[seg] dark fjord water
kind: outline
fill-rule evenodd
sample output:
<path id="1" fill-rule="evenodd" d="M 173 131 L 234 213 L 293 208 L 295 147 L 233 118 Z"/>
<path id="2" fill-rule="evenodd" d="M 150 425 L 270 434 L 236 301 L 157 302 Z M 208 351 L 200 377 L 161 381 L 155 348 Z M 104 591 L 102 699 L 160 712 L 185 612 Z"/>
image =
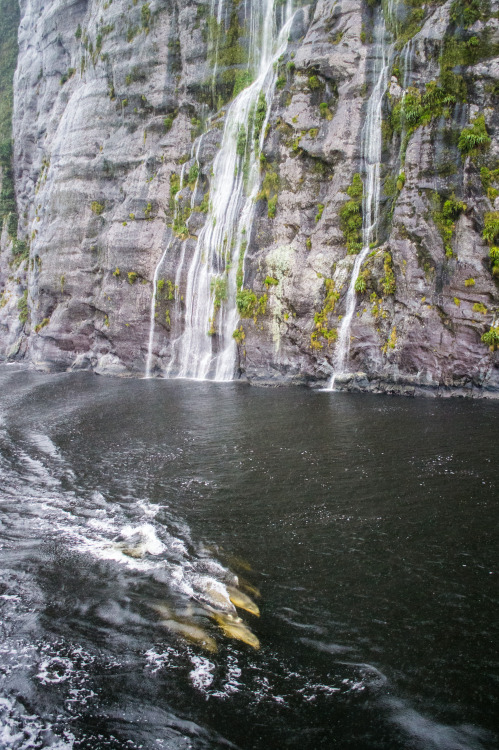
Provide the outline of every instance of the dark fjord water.
<path id="1" fill-rule="evenodd" d="M 399 399 L 287 389 L 263 390 L 232 384 L 101 379 L 87 374 L 48 377 L 10 367 L 0 370 L 0 748 L 245 748 L 445 749 L 499 747 L 498 583 L 497 526 L 499 500 L 497 463 L 498 403 Z M 227 584 L 259 588 L 261 617 L 238 611 L 261 644 L 260 651 L 227 636 L 208 614 L 226 601 Z M 171 623 L 201 627 L 219 648 L 215 654 L 171 631 Z M 160 624 L 170 611 L 170 628 Z"/>

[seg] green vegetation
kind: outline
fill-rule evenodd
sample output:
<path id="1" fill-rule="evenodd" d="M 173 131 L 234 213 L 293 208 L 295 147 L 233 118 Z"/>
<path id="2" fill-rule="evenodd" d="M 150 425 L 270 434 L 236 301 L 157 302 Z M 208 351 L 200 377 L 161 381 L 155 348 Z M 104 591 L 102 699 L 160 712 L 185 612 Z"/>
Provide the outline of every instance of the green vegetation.
<path id="1" fill-rule="evenodd" d="M 13 239 L 12 244 L 12 250 L 14 265 L 17 266 L 21 263 L 29 259 L 29 247 L 26 242 L 21 240 Z"/>
<path id="2" fill-rule="evenodd" d="M 151 13 L 149 3 L 143 3 L 141 10 L 141 20 L 142 26 L 148 34 L 151 17 Z"/>
<path id="3" fill-rule="evenodd" d="M 467 39 L 463 39 L 455 36 L 445 36 L 444 42 L 440 59 L 441 71 L 446 72 L 457 66 L 467 66 L 474 65 L 481 60 L 497 56 L 498 52 L 498 44 L 492 41 L 492 37 L 489 29 L 485 29 L 484 31 Z"/>
<path id="4" fill-rule="evenodd" d="M 482 342 L 489 346 L 491 352 L 496 350 L 499 346 L 499 325 L 489 327 L 489 331 L 483 334 L 481 338 Z"/>
<path id="5" fill-rule="evenodd" d="M 145 73 L 140 66 L 134 66 L 129 74 L 126 75 L 125 80 L 127 87 L 133 83 L 138 82 L 145 82 L 147 77 Z"/>
<path id="6" fill-rule="evenodd" d="M 327 103 L 323 102 L 319 105 L 320 116 L 324 119 L 328 120 L 328 121 L 332 120 L 333 116 L 333 115 Z"/>
<path id="7" fill-rule="evenodd" d="M 314 329 L 311 334 L 310 347 L 314 350 L 319 350 L 323 348 L 323 342 L 327 343 L 328 346 L 337 339 L 337 330 L 334 328 L 329 328 L 328 318 L 329 314 L 333 313 L 340 294 L 335 287 L 335 283 L 333 279 L 326 278 L 324 281 L 325 287 L 325 297 L 322 309 L 314 315 Z"/>
<path id="8" fill-rule="evenodd" d="M 339 212 L 341 230 L 344 236 L 348 254 L 357 254 L 362 248 L 362 208 L 363 186 L 362 180 L 359 173 L 355 173 L 352 180 L 352 183 L 346 191 L 351 199 L 344 203 Z"/>
<path id="9" fill-rule="evenodd" d="M 491 184 L 494 183 L 499 184 L 499 168 L 492 170 L 486 167 L 481 167 L 480 174 L 482 184 L 483 188 L 486 193 L 488 198 L 492 203 L 499 195 L 499 190 Z"/>
<path id="10" fill-rule="evenodd" d="M 436 117 L 450 116 L 449 107 L 455 104 L 461 97 L 440 85 L 435 81 L 430 81 L 427 85 L 423 94 L 416 87 L 409 87 L 404 98 L 396 104 L 391 113 L 391 124 L 394 131 L 400 133 L 404 127 L 408 134 L 412 134 L 416 129 L 429 123 Z"/>
<path id="11" fill-rule="evenodd" d="M 247 132 L 243 124 L 239 128 L 237 137 L 236 150 L 238 156 L 242 158 L 245 156 L 246 149 L 247 143 Z"/>
<path id="12" fill-rule="evenodd" d="M 199 174 L 199 165 L 195 162 L 196 163 L 192 164 L 189 170 L 188 177 L 188 183 L 191 188 L 193 188 L 198 178 Z"/>
<path id="13" fill-rule="evenodd" d="M 231 13 L 229 24 L 227 30 L 225 18 L 218 25 L 216 18 L 210 17 L 208 21 L 208 57 L 210 65 L 217 68 L 217 75 L 214 88 L 212 85 L 207 86 L 207 98 L 216 109 L 220 109 L 224 104 L 239 93 L 253 81 L 252 73 L 247 69 L 248 55 L 246 47 L 239 41 L 244 34 L 244 28 L 240 25 L 236 6 Z"/>
<path id="14" fill-rule="evenodd" d="M 463 202 L 456 199 L 454 195 L 444 201 L 438 193 L 433 193 L 432 198 L 434 209 L 432 212 L 432 217 L 438 229 L 443 241 L 445 252 L 447 257 L 453 257 L 453 253 L 451 243 L 456 221 L 462 213 L 466 210 L 467 206 Z"/>
<path id="15" fill-rule="evenodd" d="M 34 332 L 38 334 L 43 328 L 49 324 L 50 320 L 50 318 L 46 317 L 38 324 L 34 327 Z"/>
<path id="16" fill-rule="evenodd" d="M 97 201 L 95 199 L 91 204 L 91 209 L 93 213 L 99 216 L 103 213 L 105 206 Z"/>
<path id="17" fill-rule="evenodd" d="M 397 38 L 396 45 L 396 49 L 401 49 L 415 34 L 419 32 L 422 27 L 425 13 L 422 7 L 413 7 L 411 11 L 407 15 L 401 24 L 397 24 L 397 27 L 392 29 L 396 34 Z M 415 5 L 416 3 L 412 2 L 408 5 Z"/>
<path id="18" fill-rule="evenodd" d="M 17 305 L 19 312 L 19 319 L 22 324 L 25 324 L 28 320 L 29 313 L 27 297 L 28 295 L 28 290 L 26 289 L 23 293 L 22 297 L 19 300 Z"/>
<path id="19" fill-rule="evenodd" d="M 450 10 L 450 18 L 457 26 L 467 28 L 472 25 L 486 13 L 486 3 L 479 0 L 453 0 Z"/>
<path id="20" fill-rule="evenodd" d="M 62 75 L 60 79 L 60 85 L 62 86 L 75 74 L 76 70 L 75 68 L 70 67 L 65 74 Z"/>
<path id="21" fill-rule="evenodd" d="M 256 108 L 254 119 L 254 126 L 253 135 L 255 143 L 258 143 L 265 119 L 267 111 L 267 104 L 264 92 L 260 92 Z"/>
<path id="22" fill-rule="evenodd" d="M 367 280 L 366 276 L 364 272 L 361 272 L 358 276 L 355 283 L 354 287 L 356 292 L 361 294 L 364 293 L 367 289 Z"/>
<path id="23" fill-rule="evenodd" d="M 247 63 L 247 55 L 246 51 L 239 41 L 242 34 L 243 30 L 239 23 L 237 13 L 233 10 L 230 20 L 228 29 L 226 29 L 224 19 L 219 25 L 214 17 L 208 19 L 210 37 L 209 44 L 209 61 L 212 66 L 216 64 L 220 67 L 228 67 L 236 65 L 241 65 Z"/>
<path id="24" fill-rule="evenodd" d="M 267 287 L 267 288 L 271 286 L 276 286 L 280 283 L 279 282 L 276 278 L 270 276 L 266 276 L 264 283 Z"/>
<path id="25" fill-rule="evenodd" d="M 475 118 L 470 126 L 464 128 L 461 132 L 458 143 L 458 147 L 463 157 L 469 156 L 472 158 L 489 148 L 491 141 L 486 128 L 484 116 L 480 115 Z"/>
<path id="26" fill-rule="evenodd" d="M 133 285 L 137 279 L 139 277 L 138 276 L 137 272 L 131 271 L 132 272 L 128 272 L 127 277 L 128 275 L 128 281 L 130 285 Z"/>
<path id="27" fill-rule="evenodd" d="M 177 237 L 183 240 L 188 238 L 189 234 L 188 226 L 187 225 L 187 221 L 191 213 L 190 205 L 187 205 L 182 212 L 179 211 L 174 218 L 172 226 L 173 231 Z"/>
<path id="28" fill-rule="evenodd" d="M 168 133 L 171 129 L 173 125 L 175 118 L 177 115 L 177 113 L 173 113 L 166 116 L 163 121 L 164 131 Z"/>
<path id="29" fill-rule="evenodd" d="M 257 315 L 264 315 L 266 311 L 267 298 L 267 294 L 262 295 L 259 299 L 251 289 L 240 289 L 236 295 L 236 302 L 239 314 L 241 318 L 252 318 L 256 321 Z"/>
<path id="30" fill-rule="evenodd" d="M 493 244 L 495 242 L 499 240 L 499 210 L 494 212 L 490 212 L 485 214 L 484 218 L 484 222 L 483 237 L 489 244 Z"/>
<path id="31" fill-rule="evenodd" d="M 191 130 L 191 140 L 193 141 L 202 134 L 204 127 L 203 121 L 197 117 L 193 117 L 191 120 L 191 125 L 193 126 Z"/>
<path id="32" fill-rule="evenodd" d="M 261 189 L 257 195 L 256 200 L 267 199 L 268 214 L 269 218 L 275 218 L 280 182 L 278 174 L 269 166 L 264 177 Z"/>
<path id="33" fill-rule="evenodd" d="M 381 347 L 382 353 L 387 354 L 388 349 L 394 349 L 397 343 L 396 326 L 393 326 L 392 330 L 388 339 L 385 344 Z"/>
<path id="34" fill-rule="evenodd" d="M 386 251 L 383 256 L 384 260 L 384 269 L 385 275 L 381 282 L 383 290 L 384 295 L 388 296 L 395 293 L 396 289 L 396 284 L 395 275 L 393 269 L 392 257 L 389 251 Z"/>
<path id="35" fill-rule="evenodd" d="M 324 209 L 324 204 L 318 204 L 318 208 L 317 213 L 315 217 L 315 221 L 318 222 L 319 222 L 322 216 Z"/>
<path id="36" fill-rule="evenodd" d="M 470 287 L 475 286 L 475 279 L 473 278 L 467 278 L 464 283 L 465 287 Z"/>
<path id="37" fill-rule="evenodd" d="M 169 205 L 170 211 L 174 212 L 175 204 L 175 198 L 177 194 L 181 188 L 179 175 L 174 172 L 172 172 L 170 176 L 170 198 Z"/>
<path id="38" fill-rule="evenodd" d="M 490 248 L 489 257 L 491 261 L 491 268 L 493 276 L 499 276 L 499 247 L 495 246 Z"/>
<path id="39" fill-rule="evenodd" d="M 140 28 L 138 26 L 134 26 L 130 25 L 127 30 L 127 42 L 130 43 L 132 42 L 136 35 L 140 32 Z"/>
<path id="40" fill-rule="evenodd" d="M 324 84 L 320 78 L 315 74 L 313 74 L 309 76 L 308 81 L 309 88 L 312 90 L 318 90 L 323 88 Z"/>
<path id="41" fill-rule="evenodd" d="M 209 209 L 209 190 L 203 197 L 203 198 L 199 206 L 195 207 L 194 210 L 203 213 L 207 213 Z"/>
<path id="42" fill-rule="evenodd" d="M 234 73 L 234 84 L 232 94 L 232 98 L 235 98 L 240 92 L 246 88 L 253 82 L 254 78 L 253 72 L 246 68 L 242 70 L 236 70 Z"/>
<path id="43" fill-rule="evenodd" d="M 238 266 L 236 276 L 236 289 L 241 290 L 243 283 L 243 277 L 244 257 L 246 252 L 247 246 L 247 240 L 243 239 L 241 243 L 240 251 L 238 261 Z M 245 234 L 245 230 L 243 230 L 243 234 Z"/>
<path id="44" fill-rule="evenodd" d="M 244 342 L 245 336 L 245 335 L 242 324 L 240 327 L 233 332 L 232 336 L 236 341 L 237 344 L 240 345 Z"/>
<path id="45" fill-rule="evenodd" d="M 486 307 L 483 303 L 477 303 L 474 303 L 472 310 L 483 315 L 486 315 L 488 311 Z"/>
<path id="46" fill-rule="evenodd" d="M 164 300 L 170 301 L 174 300 L 175 296 L 175 291 L 178 289 L 171 280 L 167 279 L 158 279 L 156 286 L 156 305 L 158 305 L 161 298 Z"/>
<path id="47" fill-rule="evenodd" d="M 226 277 L 216 277 L 211 280 L 210 287 L 211 294 L 214 299 L 214 310 L 215 312 L 219 310 L 223 302 L 227 301 L 228 295 L 228 283 Z"/>
<path id="48" fill-rule="evenodd" d="M 273 219 L 274 217 L 275 219 L 277 204 L 278 197 L 277 194 L 276 194 L 268 200 L 268 217 Z"/>

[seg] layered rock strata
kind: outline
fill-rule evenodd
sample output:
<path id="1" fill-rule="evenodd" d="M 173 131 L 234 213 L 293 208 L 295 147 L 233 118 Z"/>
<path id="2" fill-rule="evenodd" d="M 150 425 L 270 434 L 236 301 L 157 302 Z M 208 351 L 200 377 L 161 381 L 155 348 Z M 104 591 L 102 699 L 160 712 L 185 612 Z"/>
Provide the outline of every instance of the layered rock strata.
<path id="1" fill-rule="evenodd" d="M 382 107 L 381 224 L 356 284 L 357 304 L 351 327 L 348 372 L 337 379 L 335 387 L 410 393 L 454 393 L 492 396 L 499 394 L 499 191 L 499 26 L 497 1 L 483 7 L 457 0 L 441 4 L 369 4 L 360 0 L 319 0 L 295 9 L 286 51 L 276 63 L 276 82 L 263 139 L 260 189 L 241 267 L 234 375 L 256 383 L 328 383 L 334 370 L 336 340 L 359 239 L 362 211 L 361 136 L 377 50 L 371 35 L 374 14 L 384 12 L 392 59 L 390 81 Z M 25 359 L 44 370 L 90 369 L 105 374 L 144 376 L 150 338 L 150 309 L 156 265 L 169 247 L 157 276 L 151 373 L 160 376 L 169 370 L 173 345 L 184 330 L 187 274 L 209 207 L 213 162 L 220 146 L 227 106 L 251 77 L 248 1 L 221 3 L 184 0 L 145 3 L 21 0 L 18 65 L 14 81 L 14 171 L 18 221 L 17 241 L 3 228 L 0 262 L 0 345 L 3 359 Z M 212 288 L 214 317 L 228 303 Z M 222 272 L 230 263 L 230 249 L 223 248 Z M 280 24 L 281 4 L 276 2 L 275 23 Z"/>

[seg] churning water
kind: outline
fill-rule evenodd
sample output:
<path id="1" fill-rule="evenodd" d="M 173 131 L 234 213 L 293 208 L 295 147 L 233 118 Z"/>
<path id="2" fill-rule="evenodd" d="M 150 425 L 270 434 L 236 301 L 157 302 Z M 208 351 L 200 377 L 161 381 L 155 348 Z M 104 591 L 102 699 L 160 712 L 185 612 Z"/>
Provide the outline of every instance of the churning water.
<path id="1" fill-rule="evenodd" d="M 497 523 L 499 502 L 496 449 L 499 403 L 415 400 L 291 389 L 259 390 L 236 384 L 101 379 L 87 374 L 46 376 L 7 366 L 0 370 L 0 748 L 25 748 L 172 748 L 297 748 L 492 750 L 499 743 L 498 587 Z"/>

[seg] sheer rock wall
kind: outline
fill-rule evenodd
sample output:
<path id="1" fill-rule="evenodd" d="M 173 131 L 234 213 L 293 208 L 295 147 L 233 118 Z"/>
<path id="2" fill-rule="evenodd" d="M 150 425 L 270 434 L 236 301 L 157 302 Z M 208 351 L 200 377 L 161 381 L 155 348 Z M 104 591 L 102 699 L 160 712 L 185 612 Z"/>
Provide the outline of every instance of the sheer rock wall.
<path id="1" fill-rule="evenodd" d="M 4 359 L 24 358 L 46 371 L 89 368 L 99 373 L 141 376 L 145 372 L 154 268 L 170 242 L 160 276 L 166 282 L 158 297 L 154 343 L 154 373 L 160 375 L 168 365 L 173 340 L 182 331 L 186 272 L 173 289 L 179 262 L 187 270 L 203 222 L 213 163 L 220 142 L 224 110 L 230 100 L 234 65 L 219 69 L 213 80 L 213 30 L 210 26 L 210 3 L 194 0 L 153 0 L 149 3 L 21 0 L 18 66 L 14 82 L 14 162 L 20 238 L 29 245 L 29 260 L 12 261 L 12 242 L 3 228 L 0 259 L 0 352 Z M 499 356 L 496 346 L 482 342 L 482 334 L 495 329 L 499 303 L 498 281 L 489 254 L 499 237 L 483 231 L 499 209 L 494 171 L 499 165 L 499 25 L 496 2 L 490 5 L 488 16 L 465 26 L 454 20 L 456 4 L 426 5 L 415 19 L 413 5 L 384 8 L 393 43 L 393 73 L 383 108 L 382 219 L 375 248 L 364 265 L 351 332 L 349 374 L 337 378 L 337 388 L 412 393 L 430 392 L 493 395 L 499 394 Z M 342 207 L 352 198 L 347 191 L 361 165 L 361 136 L 376 50 L 370 39 L 374 9 L 362 0 L 320 0 L 297 10 L 279 75 L 263 150 L 262 182 L 269 171 L 277 176 L 275 216 L 266 197 L 260 198 L 244 261 L 244 288 L 267 298 L 263 310 L 239 321 L 237 376 L 259 383 L 327 383 L 334 369 L 335 333 L 340 323 L 354 258 L 348 251 Z M 407 108 L 415 87 L 424 95 L 433 80 L 446 92 L 459 90 L 453 101 L 437 102 L 418 118 Z M 189 236 L 172 237 L 174 184 L 182 169 L 186 178 L 177 200 L 188 215 Z M 461 131 L 482 116 L 488 140 L 469 153 L 458 146 Z M 447 39 L 466 45 L 473 36 L 486 47 L 478 52 L 462 47 L 457 67 L 441 64 Z M 228 13 L 244 31 L 245 3 L 227 4 Z M 187 177 L 196 153 L 200 167 L 196 195 Z M 450 70 L 455 77 L 443 84 L 442 71 Z"/>

